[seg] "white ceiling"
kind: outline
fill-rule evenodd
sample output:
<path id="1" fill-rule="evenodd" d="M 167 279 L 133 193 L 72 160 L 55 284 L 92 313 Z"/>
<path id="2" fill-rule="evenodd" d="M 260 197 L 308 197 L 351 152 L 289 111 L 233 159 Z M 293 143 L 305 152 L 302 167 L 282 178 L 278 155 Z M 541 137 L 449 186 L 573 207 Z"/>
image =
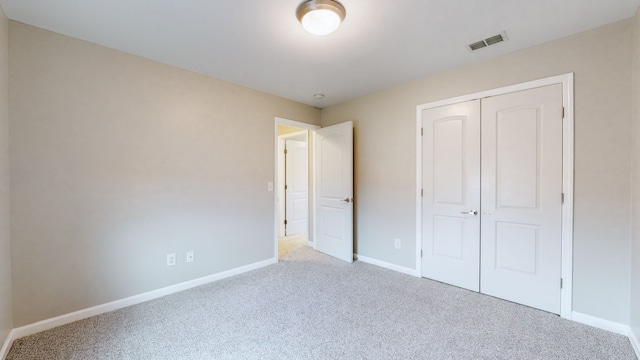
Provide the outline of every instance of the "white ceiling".
<path id="1" fill-rule="evenodd" d="M 458 67 L 480 61 L 633 16 L 640 5 L 640 0 L 341 0 L 347 11 L 346 20 L 336 32 L 324 37 L 313 36 L 304 31 L 294 15 L 299 0 L 0 0 L 7 15 L 11 19 L 183 68 L 322 108 L 347 100 Z M 506 30 L 509 41 L 471 53 L 466 45 Z M 313 98 L 318 92 L 327 95 L 322 101 Z"/>

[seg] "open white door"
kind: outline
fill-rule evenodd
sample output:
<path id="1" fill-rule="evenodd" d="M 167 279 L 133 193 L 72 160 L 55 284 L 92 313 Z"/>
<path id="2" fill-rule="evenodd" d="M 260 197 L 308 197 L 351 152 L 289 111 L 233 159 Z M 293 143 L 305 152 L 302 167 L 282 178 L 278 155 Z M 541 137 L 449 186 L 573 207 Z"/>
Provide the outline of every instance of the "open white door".
<path id="1" fill-rule="evenodd" d="M 353 123 L 350 121 L 314 131 L 314 175 L 316 188 L 315 215 L 315 249 L 322 252 L 348 262 L 353 262 Z"/>

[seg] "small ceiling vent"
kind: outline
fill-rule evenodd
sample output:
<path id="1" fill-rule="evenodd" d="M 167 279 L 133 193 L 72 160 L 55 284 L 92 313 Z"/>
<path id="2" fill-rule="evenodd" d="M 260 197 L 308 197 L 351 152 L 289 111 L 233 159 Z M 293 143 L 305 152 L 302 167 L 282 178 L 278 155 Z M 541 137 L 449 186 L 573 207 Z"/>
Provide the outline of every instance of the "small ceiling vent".
<path id="1" fill-rule="evenodd" d="M 478 41 L 468 45 L 468 49 L 472 51 L 475 51 L 479 49 L 499 43 L 508 40 L 507 35 L 506 37 L 506 32 L 502 32 L 502 33 L 489 37 L 483 40 Z"/>

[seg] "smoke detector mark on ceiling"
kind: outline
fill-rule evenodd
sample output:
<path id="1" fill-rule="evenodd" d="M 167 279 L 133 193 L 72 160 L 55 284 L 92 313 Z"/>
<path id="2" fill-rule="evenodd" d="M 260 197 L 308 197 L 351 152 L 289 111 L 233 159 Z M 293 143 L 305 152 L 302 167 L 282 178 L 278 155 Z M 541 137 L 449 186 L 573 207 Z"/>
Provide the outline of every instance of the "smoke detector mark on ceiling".
<path id="1" fill-rule="evenodd" d="M 506 34 L 507 33 L 503 31 L 502 33 L 486 38 L 486 39 L 475 42 L 467 46 L 470 51 L 475 51 L 479 49 L 493 45 L 504 41 L 508 40 L 508 38 Z"/>

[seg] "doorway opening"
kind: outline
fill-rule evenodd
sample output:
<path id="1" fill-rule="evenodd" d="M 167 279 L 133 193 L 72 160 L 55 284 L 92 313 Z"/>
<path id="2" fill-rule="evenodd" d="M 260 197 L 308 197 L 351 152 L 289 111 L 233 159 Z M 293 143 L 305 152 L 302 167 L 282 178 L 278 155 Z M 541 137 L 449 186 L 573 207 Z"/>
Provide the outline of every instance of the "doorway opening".
<path id="1" fill-rule="evenodd" d="M 311 172 L 312 147 L 312 138 L 309 131 L 318 129 L 318 126 L 276 117 L 275 122 L 276 161 L 275 202 L 276 206 L 275 223 L 275 256 L 279 261 L 290 252 L 302 246 L 314 246 L 312 213 L 313 205 L 313 188 Z"/>
<path id="2" fill-rule="evenodd" d="M 279 252 L 281 235 L 298 236 L 307 233 L 301 242 L 313 247 L 313 249 L 347 262 L 352 263 L 354 259 L 353 248 L 353 211 L 354 207 L 353 186 L 353 121 L 348 121 L 323 128 L 313 125 L 275 117 L 274 137 L 275 173 L 280 175 L 275 177 L 274 198 L 274 257 L 279 260 Z M 289 149 L 296 149 L 298 156 L 284 156 L 284 148 L 290 144 L 287 155 L 294 155 Z M 285 167 L 296 168 L 297 175 L 292 171 L 293 176 L 288 176 Z M 307 144 L 302 144 L 304 137 Z"/>

